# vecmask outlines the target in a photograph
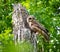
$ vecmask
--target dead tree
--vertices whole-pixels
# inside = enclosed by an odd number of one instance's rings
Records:
[[[14,4],[13,7],[13,13],[12,17],[13,25],[13,31],[15,43],[26,40],[27,41],[33,42],[32,43],[34,47],[34,52],[38,52],[36,50],[36,42],[37,42],[36,38],[36,34],[35,33],[31,33],[31,29],[30,31],[29,26],[27,23],[27,18],[29,14],[28,13],[24,7],[22,5],[18,3],[19,4]]]

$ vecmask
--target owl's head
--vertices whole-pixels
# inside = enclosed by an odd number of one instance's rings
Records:
[[[31,22],[35,19],[34,16],[31,15],[27,17],[27,22]]]

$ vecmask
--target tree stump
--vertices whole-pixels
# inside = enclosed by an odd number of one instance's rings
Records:
[[[18,43],[21,41],[25,41],[24,40],[32,42],[32,43],[34,47],[34,52],[38,52],[36,50],[36,44],[37,40],[36,35],[34,32],[32,34],[31,31],[29,28],[29,26],[27,22],[27,18],[29,15],[25,8],[20,4],[18,3],[19,4],[14,4],[13,7],[13,9],[12,19],[13,23],[13,31],[15,43],[19,42]]]

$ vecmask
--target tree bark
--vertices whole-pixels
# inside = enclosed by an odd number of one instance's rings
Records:
[[[12,17],[13,25],[13,31],[15,43],[19,42],[18,43],[21,41],[27,40],[28,41],[32,42],[32,43],[34,47],[34,52],[38,52],[36,50],[36,45],[37,41],[36,34],[35,33],[31,33],[31,29],[30,31],[29,26],[27,22],[27,18],[29,14],[28,13],[24,7],[20,4],[18,3],[19,4],[14,4],[13,7],[13,13]]]

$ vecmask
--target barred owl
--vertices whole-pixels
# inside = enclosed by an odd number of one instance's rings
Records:
[[[49,41],[49,36],[48,31],[43,25],[39,23],[35,20],[34,16],[30,15],[29,17],[28,15],[27,22],[28,24],[30,29],[35,33],[37,33],[43,35],[44,38],[48,41]]]

